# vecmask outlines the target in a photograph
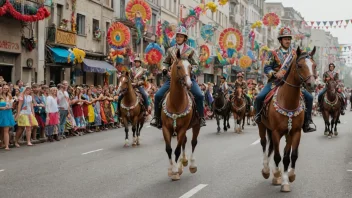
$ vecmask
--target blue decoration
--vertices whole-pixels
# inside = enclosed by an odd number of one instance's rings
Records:
[[[252,60],[255,60],[255,55],[254,57],[253,51],[249,50],[248,49],[247,54]]]
[[[214,31],[216,28],[211,25],[203,25],[201,28],[201,37],[206,41],[210,41],[214,35]]]
[[[147,54],[150,50],[155,49],[159,51],[163,56],[164,54],[164,52],[160,46],[156,43],[149,43],[145,50],[145,54]]]
[[[236,50],[232,48],[228,48],[227,50],[227,54],[229,58],[233,57],[233,56],[236,51]]]

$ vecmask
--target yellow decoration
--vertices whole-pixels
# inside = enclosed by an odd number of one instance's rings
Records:
[[[75,57],[74,63],[82,63],[84,59],[86,54],[85,51],[81,50],[77,48],[73,48],[72,51]]]
[[[213,2],[208,2],[206,5],[207,8],[210,9],[213,13],[217,11],[217,5]]]
[[[262,26],[262,22],[260,21],[255,21],[257,22],[253,23],[251,27],[252,29],[259,28]]]
[[[219,4],[223,6],[224,5],[229,1],[227,0],[219,0]]]
[[[252,62],[251,58],[248,56],[242,56],[239,60],[239,66],[242,68],[246,68],[250,66],[251,66]]]

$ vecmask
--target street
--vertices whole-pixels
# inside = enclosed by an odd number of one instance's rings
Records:
[[[235,134],[233,130],[233,118],[231,118],[231,130],[216,136],[216,120],[207,121],[207,127],[202,128],[195,154],[197,160],[198,172],[192,175],[186,167],[180,181],[174,182],[167,176],[168,160],[161,131],[155,129],[148,124],[141,132],[142,139],[141,146],[124,148],[124,129],[118,129],[67,139],[63,141],[51,143],[45,143],[30,147],[23,146],[18,149],[13,148],[8,153],[0,149],[0,198],[10,197],[15,198],[23,197],[32,198],[78,197],[105,198],[111,197],[126,198],[167,198],[190,197],[198,198],[253,197],[295,197],[331,197],[338,198],[351,197],[352,189],[352,136],[351,132],[352,112],[346,110],[346,115],[341,117],[341,122],[338,126],[339,136],[328,139],[323,135],[324,125],[322,117],[318,116],[313,118],[318,128],[317,132],[302,135],[299,156],[296,167],[296,181],[291,184],[292,192],[284,194],[280,192],[280,186],[271,186],[272,173],[270,178],[266,180],[261,176],[262,162],[262,154],[257,128],[253,126],[246,126],[243,134]],[[190,157],[190,140],[187,144],[187,157]],[[284,140],[282,138],[280,151],[283,151]],[[190,131],[187,137],[191,137]],[[273,159],[270,166],[273,167]]]

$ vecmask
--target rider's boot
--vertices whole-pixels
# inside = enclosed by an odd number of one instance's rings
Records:
[[[150,125],[159,129],[163,128],[162,127],[161,120],[161,114],[160,110],[156,111],[154,113],[154,118],[151,120]]]
[[[341,115],[345,115],[345,111],[344,113],[345,108],[344,99],[341,99]]]
[[[314,124],[315,125],[312,120],[310,115],[306,114],[305,116],[303,128],[304,133],[307,133],[316,131],[316,129],[311,127],[310,124]]]

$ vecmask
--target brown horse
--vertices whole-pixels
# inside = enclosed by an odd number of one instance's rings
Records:
[[[304,121],[304,102],[301,98],[301,85],[304,85],[307,91],[313,91],[315,87],[316,65],[312,57],[315,52],[315,46],[311,53],[303,52],[298,48],[296,54],[294,54],[288,71],[277,89],[274,89],[275,93],[270,101],[264,105],[264,116],[262,113],[262,122],[258,124],[260,138],[263,151],[263,165],[262,174],[265,179],[268,179],[270,175],[269,160],[274,149],[274,159],[276,167],[273,172],[274,176],[272,183],[275,185],[281,185],[281,192],[290,192],[290,186],[289,182],[293,182],[295,179],[295,166],[298,155],[298,151],[301,135],[301,131]],[[284,171],[282,179],[281,178],[281,172],[279,168],[279,164],[281,160],[280,151],[280,139],[285,135],[286,139],[286,144],[283,157]],[[266,147],[267,143],[266,134],[268,134],[268,138],[270,142],[268,153],[266,153]],[[290,162],[290,157],[292,161],[291,165],[291,169],[288,173],[288,169]]]
[[[341,106],[341,102],[339,98],[339,93],[337,93],[337,82],[332,80],[329,80],[327,84],[327,91],[324,95],[323,97],[322,108],[322,112],[321,110],[324,120],[325,124],[325,128],[324,135],[327,135],[329,139],[332,137],[333,133],[333,127],[334,129],[334,135],[337,136],[338,134],[337,129],[337,125],[340,115]],[[329,118],[331,115],[331,122],[329,122]],[[331,123],[331,127],[330,129],[330,125]]]
[[[247,121],[247,125],[250,125],[251,121],[254,123],[251,125],[256,126],[256,124],[254,120],[255,113],[255,109],[254,109],[253,105],[251,105],[249,111],[246,112]]]
[[[132,125],[133,139],[133,146],[140,145],[140,133],[145,121],[144,113],[142,107],[141,100],[141,96],[137,94],[133,86],[133,83],[131,78],[129,72],[125,72],[119,79],[118,86],[118,94],[121,90],[124,95],[120,105],[120,112],[121,118],[125,128],[125,147],[129,147],[129,136],[128,138],[129,129],[128,125],[130,121]]]
[[[233,114],[234,118],[234,122],[235,128],[234,126],[235,133],[241,133],[244,128],[244,126],[246,115],[245,117],[246,111],[246,101],[243,95],[243,90],[241,87],[237,87],[234,93],[234,97],[232,99],[232,106],[231,110]],[[242,127],[241,124],[241,120],[242,122]]]
[[[197,143],[197,139],[200,129],[199,119],[193,119],[196,113],[194,103],[187,89],[191,89],[192,83],[190,78],[191,72],[191,64],[186,60],[182,60],[179,49],[176,54],[176,59],[171,67],[171,74],[170,89],[164,101],[163,100],[161,119],[163,124],[162,127],[163,134],[166,146],[166,152],[167,152],[170,164],[168,170],[168,175],[173,180],[179,180],[183,171],[183,167],[188,165],[185,148],[187,140],[186,133],[188,129],[192,128],[193,135],[191,143],[192,145],[192,153],[189,160],[191,161],[189,169],[191,173],[195,173],[197,171],[197,167],[195,164],[194,153]],[[177,145],[175,151],[175,160],[173,163],[171,155],[172,155],[171,138],[172,134],[177,134]],[[181,146],[183,151],[181,160],[179,159],[181,152]]]

